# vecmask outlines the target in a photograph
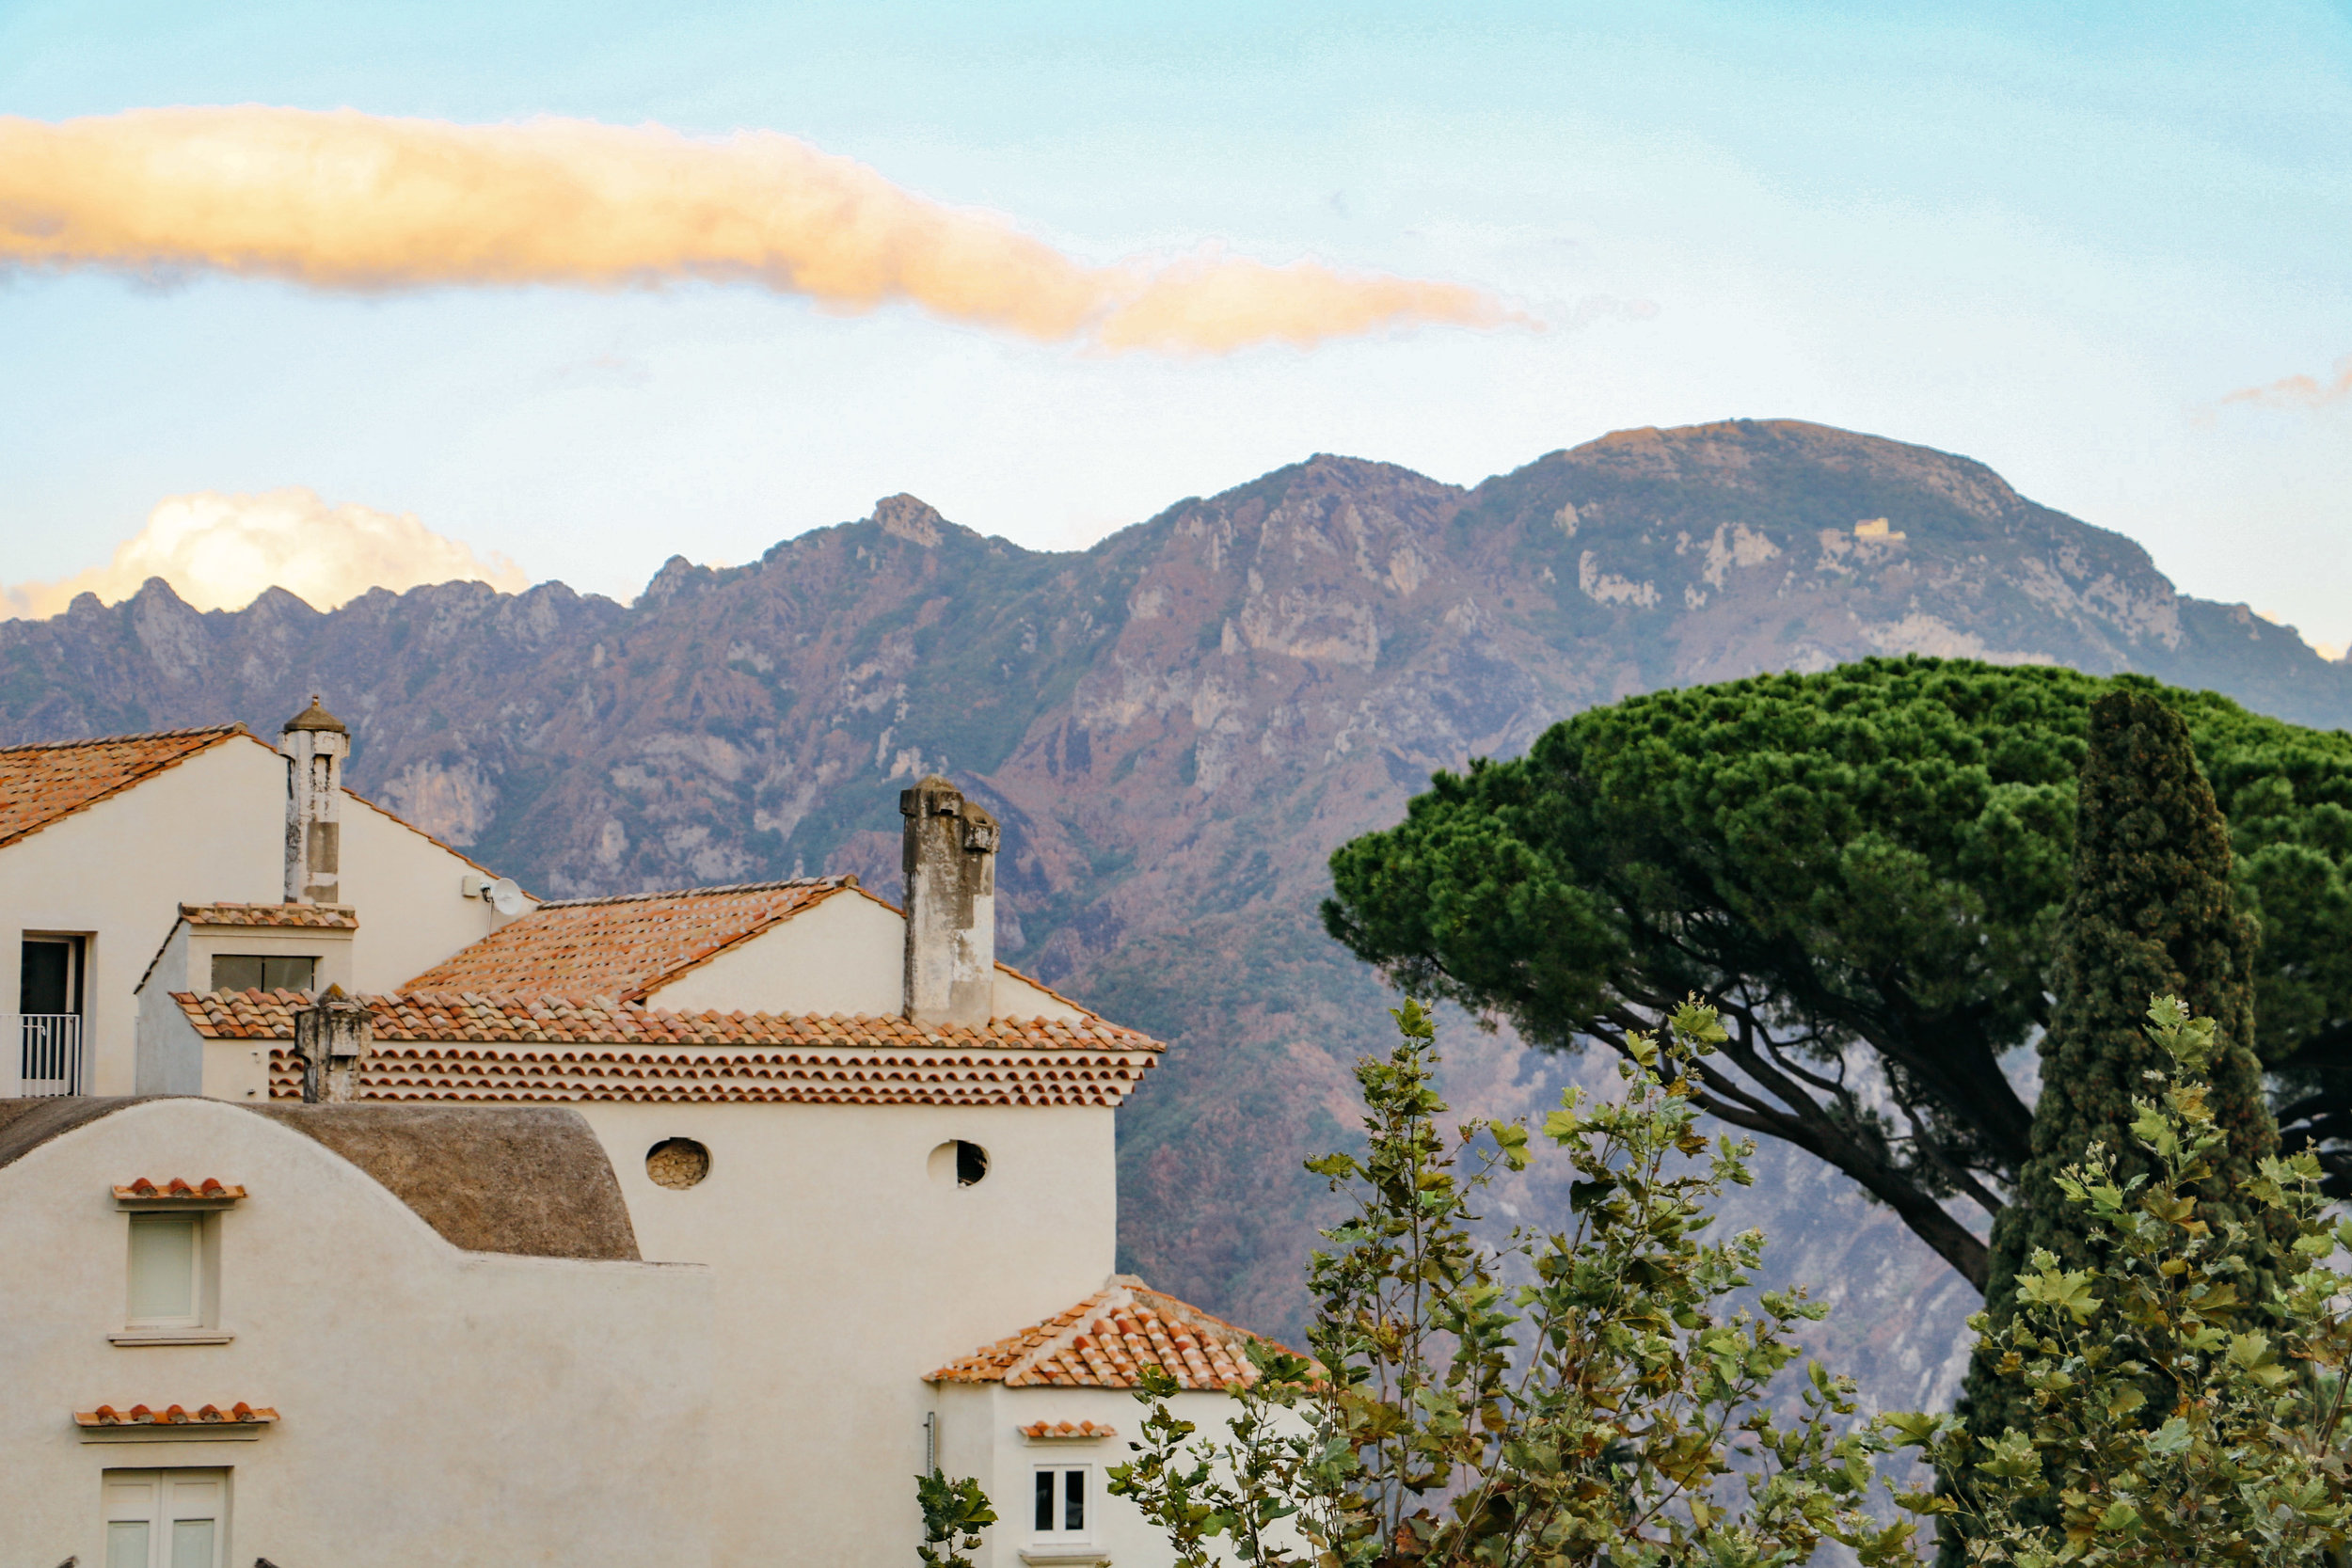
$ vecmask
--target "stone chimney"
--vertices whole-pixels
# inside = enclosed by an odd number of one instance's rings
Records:
[[[294,1044],[303,1064],[303,1101],[310,1103],[342,1103],[358,1100],[358,1069],[373,1044],[371,1010],[364,1002],[346,996],[338,986],[330,986],[310,1006],[294,1012]]]
[[[945,779],[933,775],[901,793],[906,923],[904,957],[904,1013],[915,1023],[985,1025],[993,1015],[994,957],[993,879],[999,831],[995,820]]]
[[[341,764],[350,750],[347,727],[325,710],[315,693],[309,706],[283,726],[278,749],[289,765],[284,865],[284,902],[300,904],[339,905]]]

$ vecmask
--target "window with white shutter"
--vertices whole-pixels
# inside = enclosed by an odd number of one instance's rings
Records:
[[[190,1329],[203,1326],[205,1291],[202,1275],[205,1216],[199,1213],[138,1213],[129,1215],[129,1299],[125,1324],[134,1329]]]
[[[109,1470],[104,1473],[105,1568],[222,1568],[227,1560],[229,1470],[190,1469]]]

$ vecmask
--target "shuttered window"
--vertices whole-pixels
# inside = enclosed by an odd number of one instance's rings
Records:
[[[224,1568],[227,1549],[229,1471],[222,1469],[108,1470],[104,1476],[106,1568]]]
[[[201,1214],[134,1213],[130,1217],[128,1326],[135,1328],[191,1328],[202,1325],[202,1241],[204,1218]]]

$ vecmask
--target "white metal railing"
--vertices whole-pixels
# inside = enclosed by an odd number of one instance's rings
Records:
[[[22,1037],[20,1094],[26,1097],[73,1096],[86,1092],[84,1068],[82,1017],[75,1014],[21,1014]]]

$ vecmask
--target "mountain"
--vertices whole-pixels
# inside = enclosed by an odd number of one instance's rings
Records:
[[[1295,1334],[1309,1222],[1331,1201],[1297,1161],[1349,1135],[1353,1059],[1383,1037],[1385,993],[1318,929],[1327,852],[1349,835],[1393,819],[1433,769],[1518,750],[1565,714],[1646,689],[1905,651],[2144,672],[2309,724],[2352,724],[2352,673],[2248,610],[2181,595],[2136,544],[2026,500],[1979,462],[1797,421],[1741,422],[1615,434],[1463,490],[1391,465],[1320,455],[1211,499],[1189,499],[1079,553],[1035,553],[957,526],[911,496],[885,499],[867,518],[782,542],[753,565],[713,571],[673,558],[628,608],[551,583],[511,596],[469,582],[368,595],[328,614],[274,590],[242,611],[198,614],[157,580],[115,608],[87,595],[53,621],[0,623],[0,736],[58,738],[240,718],[267,734],[315,689],[355,728],[354,784],[550,896],[850,869],[884,893],[898,882],[896,788],[913,775],[946,770],[1007,824],[999,953],[1176,1048],[1122,1119],[1123,1267],[1255,1327]],[[1944,1392],[1967,1290],[1840,1179],[1783,1151],[1767,1151],[1767,1180],[1740,1209],[1781,1242],[1776,1266],[1820,1281],[1851,1307],[1828,1331],[1890,1402]],[[1447,1030],[1449,1087],[1465,1109],[1523,1113],[1584,1069],[1457,1022]],[[1552,1196],[1525,1182],[1502,1197],[1533,1217]]]

